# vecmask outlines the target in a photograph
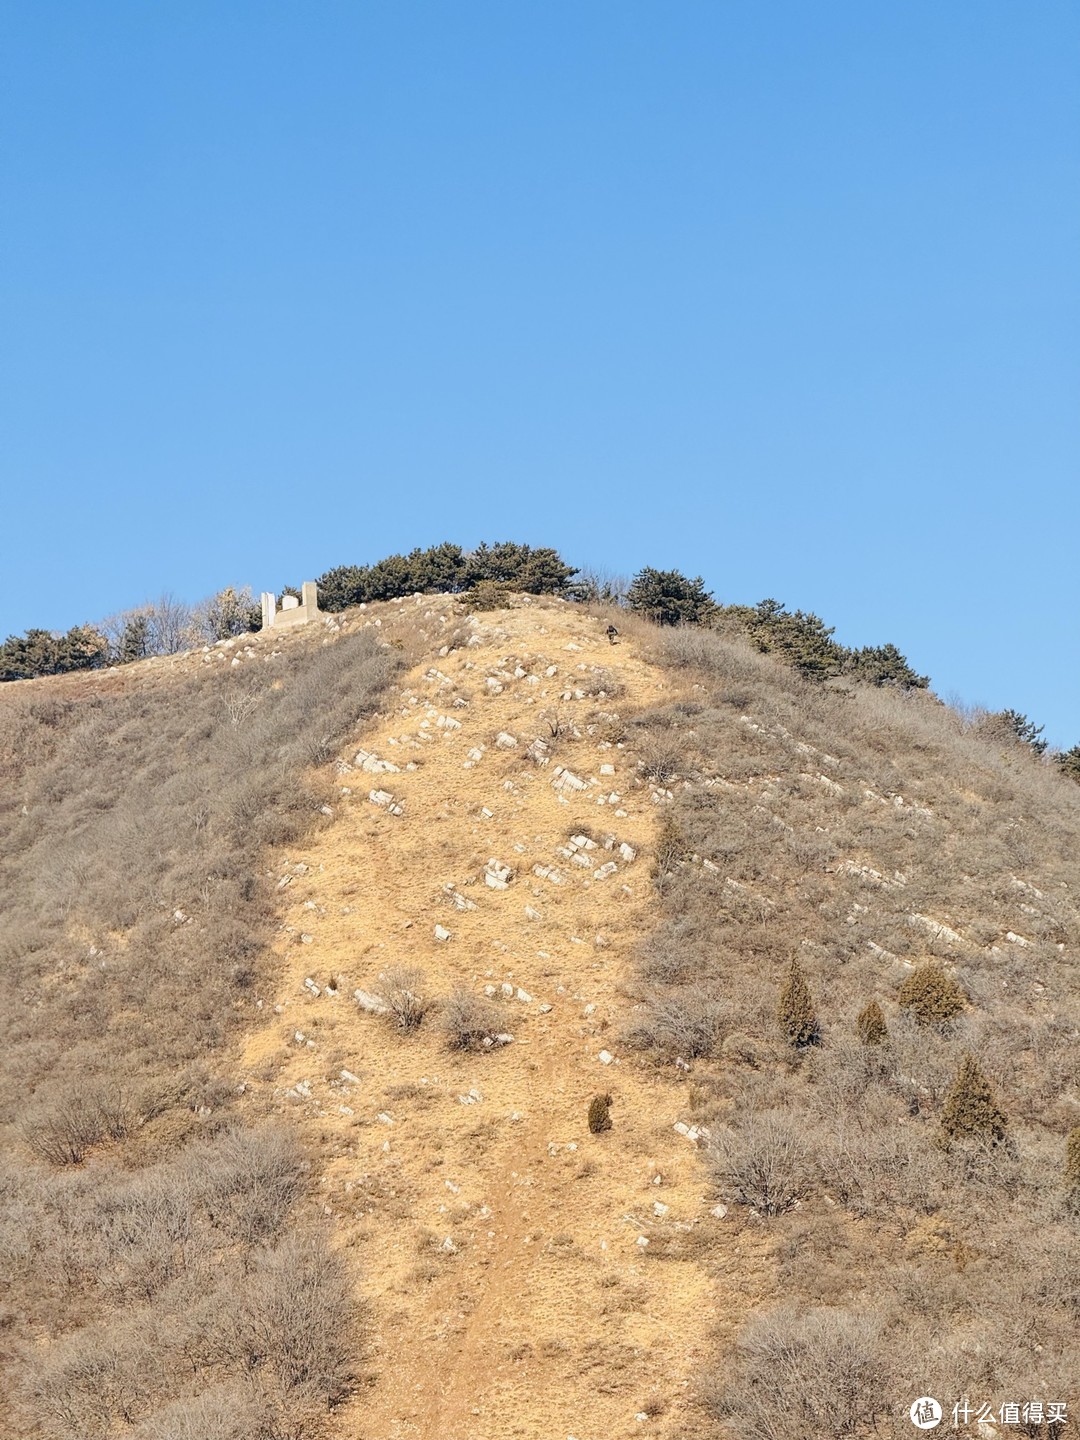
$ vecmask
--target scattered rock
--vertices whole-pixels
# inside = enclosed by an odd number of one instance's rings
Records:
[[[352,993],[359,1007],[368,1012],[375,1014],[387,1014],[387,1007],[380,998],[361,989],[357,989]]]
[[[511,867],[499,861],[493,857],[489,859],[484,868],[484,877],[485,883],[490,889],[501,890],[506,889],[513,874]]]
[[[360,749],[354,757],[354,764],[364,771],[370,773],[398,773],[399,767],[386,760],[380,759],[372,753]]]
[[[557,791],[566,791],[579,792],[587,789],[587,782],[572,772],[561,766],[557,766],[551,783]]]

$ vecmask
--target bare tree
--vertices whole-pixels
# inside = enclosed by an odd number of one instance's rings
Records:
[[[157,600],[147,607],[151,622],[151,645],[153,654],[169,655],[178,653],[188,647],[192,616],[192,608],[166,591]]]

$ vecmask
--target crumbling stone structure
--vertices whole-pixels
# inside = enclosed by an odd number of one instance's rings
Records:
[[[307,623],[319,615],[317,588],[315,581],[304,581],[302,587],[302,597],[298,600],[295,596],[287,595],[283,598],[281,609],[277,609],[275,594],[269,592],[262,592],[262,630],[290,628]]]

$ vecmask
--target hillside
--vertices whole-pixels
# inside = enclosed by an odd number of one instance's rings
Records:
[[[1079,790],[1017,746],[987,743],[930,695],[810,681],[722,634],[658,629],[620,614],[614,645],[603,609],[529,597],[471,616],[454,597],[422,597],[349,610],[315,630],[5,689],[2,815],[4,1208],[0,1224],[8,1432],[21,1436],[502,1440],[502,1436],[787,1438],[909,1433],[913,1398],[1026,1405],[1026,1434],[1049,1435],[1049,1403],[1078,1405],[1076,1217],[1065,1151],[1080,1117],[1076,1085]],[[795,980],[809,996],[802,1033],[778,1023],[778,998]],[[982,1111],[953,1090],[967,1052],[988,1084]],[[589,1101],[608,1093],[611,1129],[590,1133]],[[886,1043],[866,1043],[869,1003],[880,1006]]]

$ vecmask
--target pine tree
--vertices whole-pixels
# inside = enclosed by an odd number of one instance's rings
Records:
[[[856,1023],[857,1033],[864,1046],[879,1046],[888,1042],[889,1032],[885,1017],[880,1005],[876,1000],[871,1000],[858,1015]]]
[[[121,665],[146,658],[151,652],[151,623],[150,616],[145,610],[130,613],[125,619],[116,650],[116,659]]]
[[[791,1044],[800,1049],[819,1043],[820,1032],[811,994],[804,973],[797,960],[793,958],[788,976],[779,992],[778,1017],[781,1027]]]
[[[702,577],[689,578],[676,571],[661,571],[646,566],[635,575],[627,594],[627,603],[630,609],[641,612],[656,623],[665,626],[700,623],[706,620],[716,609],[711,593],[706,591]]]
[[[1048,742],[1041,738],[1044,727],[1038,726],[1023,713],[1010,709],[1000,712],[1000,719],[1006,732],[1019,742],[1028,746],[1037,755],[1041,755],[1047,750]]]
[[[974,1056],[966,1051],[944,1101],[941,1120],[942,1129],[948,1140],[971,1138],[989,1140],[995,1143],[1004,1140],[1008,1127],[1007,1118],[997,1105],[991,1086]]]

